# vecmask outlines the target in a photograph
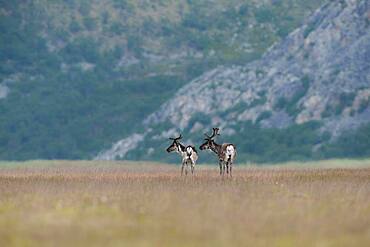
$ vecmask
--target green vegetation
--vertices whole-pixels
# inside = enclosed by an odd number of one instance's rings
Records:
[[[321,151],[324,155],[325,158],[342,157],[355,157],[364,158],[370,156],[370,124],[367,124],[357,130],[353,134],[353,132],[344,133],[335,143],[327,144],[322,147]]]
[[[311,122],[300,125],[296,125],[283,129],[264,129],[254,124],[248,122],[241,126],[237,126],[242,130],[242,135],[237,134],[232,137],[233,142],[238,146],[238,157],[241,161],[246,160],[253,162],[279,162],[291,160],[307,160],[312,159],[313,154],[312,147],[322,141],[322,136],[316,133],[320,126],[320,124],[316,122]]]
[[[337,101],[332,103],[330,106],[326,108],[324,112],[322,113],[323,117],[327,117],[331,115],[340,115],[346,107],[348,107],[352,106],[354,100],[356,95],[355,93],[341,93],[339,96]],[[364,103],[360,105],[359,113],[360,111],[361,113],[363,106],[367,107],[365,103],[363,102]]]
[[[0,1],[0,82],[11,88],[8,97],[0,100],[0,159],[18,160],[39,158],[52,159],[73,159],[90,158],[115,141],[132,133],[147,114],[151,113],[180,87],[205,71],[221,64],[243,64],[259,57],[275,42],[284,37],[301,23],[304,17],[321,5],[325,0],[306,1],[300,0],[280,1],[262,4],[251,1],[234,0],[230,1],[175,1],[163,0],[153,1],[149,4],[143,1],[125,0],[87,1],[83,0],[55,1]],[[248,49],[242,48],[248,43]]]
[[[257,123],[248,122],[231,126],[238,132],[233,135],[229,136],[222,135],[217,138],[217,143],[232,142],[237,146],[238,153],[237,162],[240,163],[248,162],[259,163],[276,163],[290,161],[308,161],[324,159],[330,159],[338,157],[345,158],[365,158],[370,156],[370,124],[367,124],[355,131],[349,131],[333,142],[329,142],[332,137],[330,133],[320,131],[321,124],[315,121],[311,121],[300,125],[293,125],[289,127],[281,129],[270,128],[268,129],[260,127]],[[172,154],[168,154],[164,151],[171,142],[163,140],[154,140],[147,137],[147,142],[138,149],[130,153],[129,159],[143,158],[148,160],[153,159],[171,163],[178,163],[179,155]],[[203,132],[188,133],[187,129],[186,140],[189,140],[198,147],[203,142],[204,134]],[[217,163],[217,158],[213,153],[199,151],[200,161],[207,163]],[[256,122],[261,121],[269,117],[271,113],[267,111]],[[149,147],[157,147],[149,157],[147,154]],[[193,122],[199,122],[194,117]],[[160,130],[161,126],[156,127]]]
[[[263,120],[266,119],[270,118],[272,116],[272,112],[270,111],[265,111],[261,113],[256,120],[256,123],[258,123]]]

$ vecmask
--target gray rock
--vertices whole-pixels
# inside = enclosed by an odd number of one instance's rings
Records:
[[[144,134],[134,133],[128,137],[119,141],[113,145],[110,149],[103,151],[96,156],[94,160],[113,160],[119,158],[124,158],[126,154],[130,151],[134,149],[138,146],[140,142],[144,140],[146,134]]]
[[[9,89],[6,85],[0,84],[0,99],[3,99],[7,97],[10,91]]]
[[[232,128],[233,124],[251,120],[256,123],[263,115],[268,116],[257,122],[264,128],[284,128],[294,124],[299,124],[314,120],[323,122],[322,132],[331,132],[334,139],[344,131],[358,128],[361,124],[370,122],[370,115],[368,107],[359,111],[359,106],[369,101],[370,93],[366,93],[370,88],[370,8],[369,0],[348,0],[346,1],[333,1],[321,7],[299,28],[292,32],[286,39],[270,48],[260,60],[241,66],[219,67],[204,74],[179,90],[172,99],[166,102],[155,112],[147,117],[142,124],[147,128],[169,122],[177,129],[181,130],[188,129],[192,119],[199,113],[208,116],[211,121],[209,126],[202,125],[205,130],[216,124],[224,129]],[[137,144],[144,139],[133,135],[133,140]],[[125,150],[119,154],[123,156],[129,151]],[[228,116],[220,119],[221,114]],[[195,131],[200,131],[198,124]],[[342,95],[353,95],[346,98]],[[115,154],[112,148],[111,155]],[[342,102],[345,100],[354,102]]]

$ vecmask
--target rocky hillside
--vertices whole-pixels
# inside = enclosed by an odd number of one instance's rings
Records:
[[[133,158],[138,157],[164,157],[156,147],[165,147],[167,137],[180,132],[189,137],[188,142],[199,143],[202,139],[202,134],[212,126],[219,126],[225,139],[237,141],[242,159],[271,160],[265,157],[278,157],[288,149],[291,155],[280,159],[323,157],[326,151],[335,149],[335,143],[346,143],[340,138],[352,132],[370,121],[370,4],[368,0],[331,1],[319,9],[308,18],[302,26],[292,32],[283,40],[270,48],[259,60],[242,65],[220,66],[205,73],[177,91],[174,96],[143,121],[141,130],[117,143],[110,149],[99,154],[97,159]],[[276,142],[272,152],[268,150],[258,151],[254,147],[262,145],[268,146],[272,141]],[[362,136],[369,136],[369,129],[362,127],[361,131],[365,131]],[[295,141],[300,135],[304,136],[303,140]],[[364,144],[362,152],[370,148]],[[301,143],[304,150],[296,149]],[[249,138],[253,138],[251,142],[245,141]]]
[[[137,131],[137,124],[155,111],[180,88],[205,72],[221,65],[244,64],[259,58],[274,43],[285,37],[326,0],[283,0],[206,0],[202,1],[158,0],[55,0],[17,1],[0,1],[0,159],[91,159],[102,149],[110,147],[112,143]]]

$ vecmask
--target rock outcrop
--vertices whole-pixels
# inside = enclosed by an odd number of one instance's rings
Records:
[[[282,128],[295,124],[300,124],[315,120],[323,123],[321,130],[332,134],[332,140],[346,130],[355,129],[364,123],[370,122],[370,0],[345,0],[328,3],[317,10],[302,26],[291,33],[286,39],[270,48],[261,59],[243,66],[219,67],[204,74],[179,90],[174,97],[161,106],[158,110],[146,118],[143,124],[144,129],[151,128],[165,123],[172,125],[174,130],[204,129],[214,125],[229,130],[224,133],[234,134],[236,130],[232,126],[239,122],[251,121],[265,128]],[[112,149],[102,153],[98,158],[111,159],[118,157],[124,158],[131,148],[117,148],[118,142]],[[207,125],[196,121],[200,114],[210,119]],[[136,138],[137,133],[128,138]]]

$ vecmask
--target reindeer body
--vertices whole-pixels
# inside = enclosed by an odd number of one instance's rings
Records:
[[[190,145],[186,147],[185,160],[183,156],[182,169],[182,174],[185,165],[185,174],[187,174],[187,170],[189,165],[191,166],[191,173],[194,174],[195,165],[198,158],[198,155],[196,150],[194,146],[190,146]]]
[[[235,159],[236,155],[236,148],[233,144],[229,143],[226,143],[221,145],[221,153],[219,154],[218,155],[219,158],[225,161],[233,161]]]
[[[196,150],[194,146],[188,145],[186,147],[177,140],[181,139],[181,134],[179,138],[169,138],[174,142],[167,148],[167,152],[177,152],[182,157],[182,161],[181,174],[182,176],[185,168],[185,175],[187,175],[188,171],[188,170],[189,165],[191,169],[191,173],[194,174],[195,165],[198,158],[198,155]]]
[[[202,150],[209,149],[215,153],[218,157],[219,161],[220,173],[220,175],[225,175],[225,169],[228,175],[230,171],[230,176],[232,176],[232,165],[235,159],[237,154],[235,145],[231,143],[217,144],[213,139],[216,135],[220,135],[218,133],[218,128],[213,128],[213,132],[212,136],[210,136],[206,135],[206,142],[201,145],[200,148]]]

